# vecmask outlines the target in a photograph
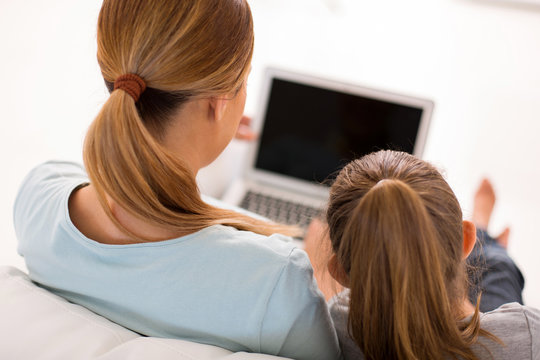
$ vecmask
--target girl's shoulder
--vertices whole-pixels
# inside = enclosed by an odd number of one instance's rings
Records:
[[[522,329],[539,334],[540,328],[540,310],[532,307],[521,305],[515,302],[503,305],[492,311],[481,314],[481,326],[489,331],[500,332],[506,333],[513,329]]]
[[[488,349],[492,354],[494,359],[540,359],[540,310],[530,307],[521,305],[517,303],[508,303],[490,312],[481,314],[481,328],[488,331],[502,341],[503,345],[498,344],[492,340],[482,337],[480,338],[475,351],[483,355],[488,355]]]

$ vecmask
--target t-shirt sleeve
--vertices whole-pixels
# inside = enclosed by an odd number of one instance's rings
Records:
[[[266,313],[262,323],[260,337],[261,351],[267,353],[299,360],[325,360],[341,358],[338,342],[328,308],[322,294],[318,289],[309,260],[304,251],[295,248],[289,256],[289,260],[283,269],[268,301]]]

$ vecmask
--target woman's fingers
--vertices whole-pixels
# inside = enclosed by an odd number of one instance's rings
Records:
[[[235,138],[240,140],[251,141],[255,140],[257,138],[257,134],[252,130],[251,125],[251,118],[247,116],[244,115],[240,121],[237,131],[235,135]]]

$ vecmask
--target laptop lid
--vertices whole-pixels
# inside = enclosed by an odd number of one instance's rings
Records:
[[[249,153],[245,177],[251,181],[309,196],[325,198],[329,188],[321,183],[332,176],[351,160],[380,149],[404,150],[421,158],[423,151],[433,107],[433,101],[359,86],[278,69],[269,68],[265,75],[258,114],[254,119],[254,126],[260,137]]]

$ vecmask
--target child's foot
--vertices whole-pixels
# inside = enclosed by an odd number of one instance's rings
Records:
[[[510,229],[509,227],[506,227],[500,235],[495,239],[497,243],[501,246],[506,249],[508,246],[509,239]]]
[[[492,212],[494,207],[496,198],[495,193],[493,187],[491,183],[488,179],[483,179],[474,197],[474,206],[473,210],[472,219],[473,223],[478,227],[484,230],[487,230]]]

